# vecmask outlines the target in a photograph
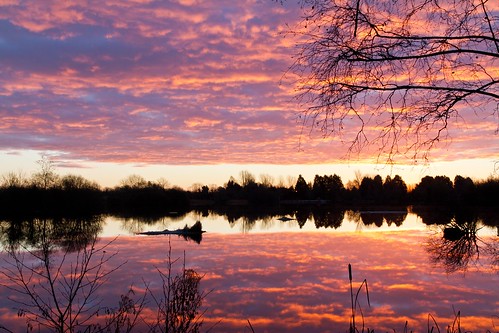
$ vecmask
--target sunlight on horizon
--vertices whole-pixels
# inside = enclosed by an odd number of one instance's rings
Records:
[[[388,175],[393,176],[400,175],[409,186],[416,184],[425,176],[448,176],[452,181],[457,174],[477,180],[484,180],[491,176],[497,176],[497,161],[488,159],[472,159],[429,163],[428,165],[399,165],[361,164],[353,162],[338,164],[303,164],[299,165],[273,164],[222,164],[200,165],[155,165],[141,164],[103,163],[88,161],[74,161],[65,158],[63,153],[49,152],[47,156],[55,156],[53,160],[56,173],[61,175],[70,174],[80,175],[105,187],[113,187],[119,185],[120,181],[133,174],[139,175],[150,181],[155,181],[162,178],[166,179],[172,186],[178,186],[184,189],[188,189],[194,184],[222,186],[233,176],[238,181],[241,171],[248,171],[254,175],[258,182],[260,175],[271,175],[275,185],[281,182],[288,186],[288,182],[296,179],[301,174],[307,182],[313,182],[315,175],[329,175],[336,174],[340,176],[344,184],[355,179],[358,172],[361,176],[370,176],[381,175],[383,179]],[[0,151],[0,158],[3,162],[0,166],[0,177],[10,172],[21,172],[27,177],[38,171],[39,166],[36,162],[42,158],[42,153],[35,151]]]

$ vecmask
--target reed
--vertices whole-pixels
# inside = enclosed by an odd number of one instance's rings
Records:
[[[368,306],[370,307],[370,300],[367,280],[365,278],[363,281],[355,293],[354,294],[352,268],[351,264],[348,264],[349,281],[350,287],[351,309],[350,326],[349,333],[374,333],[374,330],[365,327],[364,317],[362,309],[359,302],[359,295],[362,289],[365,289]],[[439,333],[443,332],[448,333],[472,333],[471,331],[463,330],[461,326],[461,315],[460,311],[454,311],[454,319],[451,325],[448,325],[445,329],[445,331],[441,331],[440,327],[432,314],[428,314],[427,325],[427,333]],[[409,329],[408,321],[406,321],[404,327],[403,333],[412,333],[413,331]],[[362,327],[357,327],[356,317],[357,319],[359,313],[362,320]],[[397,333],[394,329],[393,333]],[[493,332],[489,330],[487,333]]]
[[[368,283],[366,279],[364,279],[359,287],[356,292],[354,298],[353,279],[352,268],[351,264],[348,264],[349,280],[350,286],[351,308],[350,329],[350,333],[365,332],[372,332],[367,328],[366,330],[362,308],[359,302],[359,295],[362,289],[364,288],[366,292],[366,296],[368,305],[370,308],[370,299],[369,294]],[[359,311],[362,321],[362,325],[361,330],[358,329],[356,323],[356,318],[357,310]]]
[[[245,327],[250,329],[252,333],[255,333],[255,331],[249,319],[247,321],[249,326]]]
[[[352,265],[348,263],[348,274],[350,291],[351,311],[349,333],[374,333],[375,329],[370,329],[365,326],[364,316],[361,305],[359,301],[359,296],[364,288],[368,305],[370,308],[370,299],[367,279],[364,279],[356,291],[354,288],[353,283]],[[463,331],[461,327],[461,315],[459,310],[456,314],[454,310],[455,317],[451,325],[446,327],[445,331],[442,331],[433,315],[428,314],[427,325],[427,333],[473,333],[470,331]],[[248,318],[247,322],[248,324],[245,328],[253,333],[257,332],[256,331]],[[409,324],[406,320],[404,327],[403,333],[413,333],[413,331],[409,329]],[[359,316],[361,319],[361,326],[358,328],[358,322]],[[394,329],[392,329],[394,333],[398,332]],[[491,333],[490,329],[487,333]],[[338,332],[342,332],[339,329]]]

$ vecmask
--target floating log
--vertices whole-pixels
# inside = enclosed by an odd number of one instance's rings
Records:
[[[186,224],[184,228],[173,230],[166,229],[161,231],[152,231],[140,232],[136,234],[143,235],[172,235],[170,234],[182,236],[186,239],[192,239],[199,243],[201,242],[202,235],[205,231],[202,230],[202,225],[200,221],[196,221],[196,222],[193,226],[189,227]]]
[[[281,217],[276,219],[284,222],[292,220],[296,220],[294,218],[290,218],[285,216]]]

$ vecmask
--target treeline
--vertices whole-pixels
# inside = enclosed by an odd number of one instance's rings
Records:
[[[289,204],[356,205],[410,205],[485,206],[496,207],[499,194],[499,178],[491,178],[481,181],[474,181],[468,177],[457,176],[452,180],[445,176],[425,177],[410,190],[400,176],[382,178],[379,174],[373,177],[365,176],[344,184],[339,175],[316,175],[312,182],[307,182],[300,174],[294,183],[286,185],[275,185],[268,177],[258,183],[252,174],[246,171],[241,172],[240,181],[232,177],[223,186],[211,187],[200,184],[189,191],[169,186],[168,182],[164,180],[152,182],[136,175],[129,176],[114,188],[102,188],[96,183],[77,175],[58,176],[50,164],[42,164],[41,171],[28,178],[14,173],[9,173],[2,176],[0,186],[0,215],[27,215],[62,214],[66,215],[99,214],[106,213],[118,215],[161,215],[167,213],[182,213],[194,206],[230,207],[237,206],[272,207]]]
[[[316,175],[312,182],[307,182],[300,174],[294,185],[286,186],[276,186],[258,182],[250,175],[246,174],[241,183],[232,178],[223,187],[211,188],[203,186],[194,191],[189,192],[189,198],[194,202],[212,202],[218,204],[240,204],[265,205],[310,203],[314,204],[379,205],[400,205],[419,204],[423,205],[476,206],[497,206],[497,198],[499,194],[499,178],[490,178],[486,180],[474,182],[470,177],[456,176],[453,181],[448,176],[424,177],[411,190],[400,176],[387,176],[384,180],[379,174],[373,177],[365,176],[355,181],[350,181],[345,185],[339,175]]]
[[[175,211],[186,212],[190,206],[187,192],[177,188],[166,188],[157,183],[147,182],[133,185],[123,184],[114,188],[102,188],[94,182],[89,181],[80,176],[69,175],[57,178],[48,183],[26,182],[22,184],[3,183],[0,187],[0,214],[7,215],[79,215],[104,214],[127,215],[162,215],[169,212]]]

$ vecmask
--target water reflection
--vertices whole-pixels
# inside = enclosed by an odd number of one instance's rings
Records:
[[[371,210],[367,211],[351,211],[349,215],[359,223],[361,223],[365,226],[369,226],[373,225],[377,227],[382,227],[384,223],[388,226],[394,225],[398,227],[402,225],[406,218],[408,213],[407,210],[401,211],[400,210],[394,211],[380,211]]]
[[[150,274],[131,281],[131,285],[124,283],[118,283],[116,277],[120,275],[129,276],[124,269],[126,260],[119,256],[113,240],[99,241],[95,235],[84,245],[77,248],[64,246],[49,237],[50,233],[43,233],[35,248],[11,247],[0,255],[0,292],[4,297],[0,298],[0,332],[36,331],[41,333],[58,332],[87,332],[91,333],[120,332],[141,332],[146,331],[150,333],[169,332],[199,333],[203,322],[202,313],[200,309],[206,295],[199,287],[202,276],[192,269],[186,269],[185,262],[180,270],[174,270],[174,264],[179,260],[171,258],[171,250],[166,253],[166,269],[158,266],[159,261],[153,265],[157,275],[155,283],[149,283]],[[127,249],[137,250],[132,244],[128,244]],[[112,293],[117,289],[122,294],[118,296]],[[142,285],[134,288],[140,281]]]
[[[475,217],[471,220],[454,220],[441,227],[441,233],[428,237],[427,250],[430,256],[430,259],[434,264],[443,266],[447,273],[453,273],[457,271],[466,271],[470,265],[479,263],[480,253],[485,253],[490,257],[489,260],[492,270],[497,270],[499,259],[499,243],[497,237],[485,239],[478,237],[478,232],[481,227],[479,222]]]
[[[158,225],[166,227],[172,223],[178,222],[182,222],[186,217],[187,213],[179,213],[173,212],[166,215],[156,216],[136,216],[116,215],[112,218],[122,224],[121,228],[126,231],[132,234],[143,232],[145,228]]]
[[[59,248],[74,251],[103,231],[113,220],[121,229],[118,233],[127,230],[131,235],[120,237],[108,248],[111,253],[120,253],[109,262],[109,267],[116,267],[127,259],[126,271],[117,275],[102,290],[103,299],[115,299],[132,284],[136,285],[153,275],[155,266],[162,262],[168,250],[166,239],[172,239],[175,257],[180,257],[185,250],[187,264],[203,276],[203,290],[214,290],[207,299],[208,310],[205,319],[208,327],[222,321],[215,332],[243,332],[249,318],[256,332],[310,332],[347,331],[350,317],[349,304],[347,264],[352,263],[358,280],[369,280],[372,308],[363,307],[366,324],[378,331],[403,331],[406,319],[410,330],[425,331],[429,312],[443,325],[453,322],[453,306],[463,314],[462,325],[475,331],[483,331],[491,327],[490,318],[494,316],[497,297],[497,237],[490,233],[485,237],[480,235],[487,223],[478,215],[453,214],[447,224],[438,225],[438,235],[429,235],[424,223],[411,230],[401,228],[412,219],[419,219],[410,211],[379,211],[346,209],[340,208],[332,210],[300,207],[291,211],[277,211],[260,219],[263,213],[254,213],[249,216],[243,215],[236,219],[206,211],[196,211],[183,216],[165,216],[158,220],[127,217],[96,217],[76,219],[31,219],[0,222],[2,232],[0,239],[4,248],[15,247],[35,248],[48,239]],[[200,244],[168,236],[152,237],[135,236],[136,231],[174,229],[200,219],[208,231]],[[460,274],[449,275],[446,259],[455,256],[452,267],[466,267],[466,278]],[[14,314],[7,312],[8,306],[0,299],[0,319]],[[214,231],[227,226],[240,230],[231,234]],[[275,233],[282,226],[288,226],[295,231]],[[346,232],[357,229],[384,230],[377,232]],[[296,219],[283,222],[277,220],[283,215]],[[420,244],[429,243],[433,242],[431,251]],[[442,260],[433,260],[432,253],[441,255]],[[469,265],[479,259],[483,262],[481,266]],[[490,213],[487,224],[495,221]],[[162,282],[153,280],[151,286]],[[266,232],[257,233],[258,227]],[[469,249],[471,254],[460,250]],[[486,267],[486,272],[477,270]]]
[[[20,247],[29,248],[39,248],[45,243],[49,241],[56,246],[70,252],[79,250],[91,242],[102,230],[104,217],[100,215],[95,216],[68,218],[38,218],[12,219],[0,221],[0,244],[5,248],[16,248]]]
[[[331,228],[338,229],[342,224],[344,219],[345,211],[346,210],[337,208],[338,209],[322,210],[318,210],[314,211],[312,215],[315,222],[316,229],[322,227],[327,228]]]

